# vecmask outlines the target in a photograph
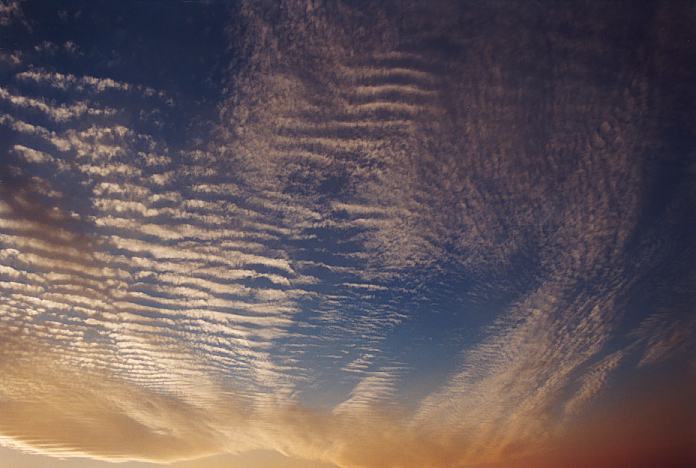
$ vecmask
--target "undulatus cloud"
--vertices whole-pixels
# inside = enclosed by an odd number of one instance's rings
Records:
[[[270,449],[295,460],[345,467],[580,466],[688,466],[696,461],[696,418],[691,402],[694,386],[695,204],[693,25],[696,9],[687,3],[584,2],[571,4],[499,2],[196,2],[45,5],[41,2],[0,0],[0,124],[0,444],[42,456],[114,462],[194,463],[216,467],[208,456]]]

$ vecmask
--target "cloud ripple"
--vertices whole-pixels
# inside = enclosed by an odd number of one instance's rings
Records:
[[[642,311],[631,300],[656,283],[650,271],[677,256],[693,258],[693,243],[668,231],[668,241],[650,217],[675,225],[694,200],[687,183],[674,189],[673,204],[655,212],[655,169],[683,156],[664,155],[666,137],[683,119],[669,113],[675,92],[663,80],[685,76],[686,49],[678,49],[667,63],[660,55],[685,29],[663,27],[674,22],[667,5],[657,4],[655,16],[625,20],[626,4],[552,10],[503,2],[473,7],[453,2],[382,4],[359,10],[347,4],[286,1],[274,6],[242,1],[228,34],[237,56],[209,141],[182,145],[158,130],[167,111],[186,112],[168,92],[149,85],[15,61],[0,91],[0,125],[8,143],[0,170],[0,372],[0,432],[5,444],[53,455],[164,462],[264,448],[344,466],[441,466],[505,461],[564,446],[576,427],[621,371],[639,374],[679,355],[693,373],[692,320],[684,317],[693,303],[693,267],[681,267],[679,300],[666,310]],[[406,351],[428,339],[430,333],[443,333],[441,343],[430,341],[427,352],[443,348],[425,366]],[[427,328],[441,318],[467,330],[465,339]],[[132,98],[152,113],[116,107]],[[12,2],[0,12],[17,16],[21,6]],[[637,45],[626,39],[643,33]]]

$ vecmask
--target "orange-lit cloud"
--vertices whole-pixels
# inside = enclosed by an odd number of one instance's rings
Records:
[[[660,386],[653,384],[628,387],[625,394],[595,407],[573,426],[555,428],[543,437],[520,437],[515,433],[503,434],[508,443],[505,451],[483,451],[472,454],[472,445],[481,441],[472,434],[454,433],[446,421],[425,426],[414,422],[406,413],[372,407],[352,413],[327,413],[284,402],[269,403],[268,407],[251,410],[231,394],[213,386],[208,387],[211,392],[196,399],[153,391],[103,375],[78,372],[52,358],[49,350],[15,337],[4,337],[4,346],[12,346],[15,352],[22,346],[28,347],[11,362],[2,360],[0,432],[19,448],[63,457],[86,456],[115,461],[136,460],[162,462],[201,457],[217,453],[239,453],[256,449],[276,450],[291,457],[326,462],[342,467],[383,467],[528,466],[533,461],[534,466],[685,466],[695,460],[696,419],[690,397],[695,389],[693,377],[670,378]],[[199,381],[198,392],[206,386]]]

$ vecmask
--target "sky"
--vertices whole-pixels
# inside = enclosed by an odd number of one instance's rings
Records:
[[[0,466],[73,468],[94,467],[154,468],[281,467],[315,468],[612,467],[696,467],[696,85],[696,4],[689,2],[593,2],[298,0],[256,1],[176,0],[82,1],[0,0]]]

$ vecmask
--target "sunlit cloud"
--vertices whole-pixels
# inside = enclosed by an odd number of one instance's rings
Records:
[[[52,13],[39,3],[0,1],[0,32],[17,38],[0,52],[0,444],[51,457],[166,463],[261,450],[342,467],[574,466],[610,466],[618,460],[646,460],[654,466],[690,459],[695,415],[686,410],[694,372],[694,226],[688,221],[694,202],[688,111],[692,71],[686,67],[693,9],[658,3],[648,15],[621,4],[569,6],[549,12],[536,4],[461,5],[451,2],[354,5],[285,1],[273,6],[255,2],[178,4],[155,12],[159,22],[197,34],[172,36],[155,25],[146,31],[135,19],[148,4],[113,6],[113,16],[81,3]],[[152,51],[124,44],[124,36],[154,43]],[[102,33],[104,17],[120,18]],[[597,446],[596,454],[583,453],[579,446]],[[60,23],[58,38],[46,15]],[[92,30],[93,42],[84,41],[82,30]]]

